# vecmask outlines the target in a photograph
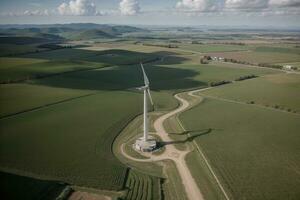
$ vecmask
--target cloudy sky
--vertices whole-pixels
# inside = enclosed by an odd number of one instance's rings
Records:
[[[252,26],[261,27],[265,26],[282,27],[291,27],[300,28],[300,0],[0,0],[0,24],[17,24],[26,23],[34,24],[57,23],[86,22],[99,23],[122,24],[157,25],[209,25],[244,26]]]

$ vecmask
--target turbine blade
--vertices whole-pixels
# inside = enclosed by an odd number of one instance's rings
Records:
[[[147,91],[151,104],[152,105],[154,105],[151,95],[150,90],[148,88]]]
[[[144,82],[147,87],[149,85],[149,81],[144,69],[143,65],[141,62],[141,66],[144,78]]]

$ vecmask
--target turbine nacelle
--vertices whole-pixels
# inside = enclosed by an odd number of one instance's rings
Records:
[[[149,80],[146,74],[142,63],[141,64],[141,68],[143,73],[144,81],[145,85],[137,88],[135,88],[141,91],[146,91],[146,94],[147,92],[149,98],[152,105],[154,105],[150,91],[149,82]]]

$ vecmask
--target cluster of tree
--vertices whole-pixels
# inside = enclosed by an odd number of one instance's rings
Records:
[[[203,43],[198,41],[194,41],[194,40],[190,43],[193,44],[205,44]]]
[[[263,67],[272,68],[279,69],[283,69],[283,66],[271,64],[263,63],[259,63],[258,66]]]
[[[53,43],[49,43],[45,44],[42,44],[37,47],[40,48],[51,50],[54,50],[68,48],[72,48],[72,46],[68,45],[66,45],[64,46]]]
[[[210,85],[212,87],[218,86],[226,84],[231,83],[231,81],[223,80],[224,81],[215,82],[211,82]]]
[[[183,43],[181,41],[175,40],[170,40],[171,43]]]
[[[177,45],[169,44],[155,44],[143,43],[144,46],[153,46],[167,48],[178,48],[178,46]]]
[[[204,57],[200,58],[200,63],[203,64],[208,64],[210,60],[212,60],[211,56],[205,55]]]
[[[255,65],[255,64],[244,61],[240,61],[235,59],[229,58],[224,58],[224,62],[239,63],[240,64]]]
[[[231,45],[237,45],[244,46],[247,44],[240,42],[214,42],[210,44],[218,44]]]
[[[240,81],[254,78],[259,77],[255,75],[249,75],[245,76],[242,76],[234,80],[236,81]]]

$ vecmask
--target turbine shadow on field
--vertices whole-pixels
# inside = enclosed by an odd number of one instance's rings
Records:
[[[55,76],[34,80],[32,84],[44,85],[53,87],[64,88],[90,90],[125,90],[143,85],[142,73],[139,64],[140,61],[146,62],[138,58],[141,54],[143,59],[153,59],[155,61],[145,64],[145,69],[150,80],[150,84],[151,90],[161,91],[162,90],[176,90],[185,89],[207,85],[203,82],[192,79],[200,73],[191,69],[173,68],[175,67],[162,66],[159,64],[179,64],[183,62],[185,58],[174,55],[167,55],[169,52],[156,52],[144,55],[144,53],[126,51],[122,50],[121,52],[125,55],[129,56],[133,56],[132,61],[136,64],[126,64],[128,65],[118,64],[113,66],[97,69],[67,73],[63,73]],[[113,64],[113,61],[120,58],[111,57],[110,59],[100,61],[103,63],[108,62],[107,64]],[[162,57],[166,55],[168,56],[168,61],[166,63],[158,61],[157,57]],[[92,56],[94,60],[96,56]]]
[[[182,134],[183,135],[187,135],[187,138],[182,140],[169,141],[165,141],[159,142],[158,146],[159,145],[161,147],[172,144],[178,144],[182,143],[191,142],[196,138],[211,133],[212,129],[210,127],[209,129],[201,130],[191,131],[187,131]]]

